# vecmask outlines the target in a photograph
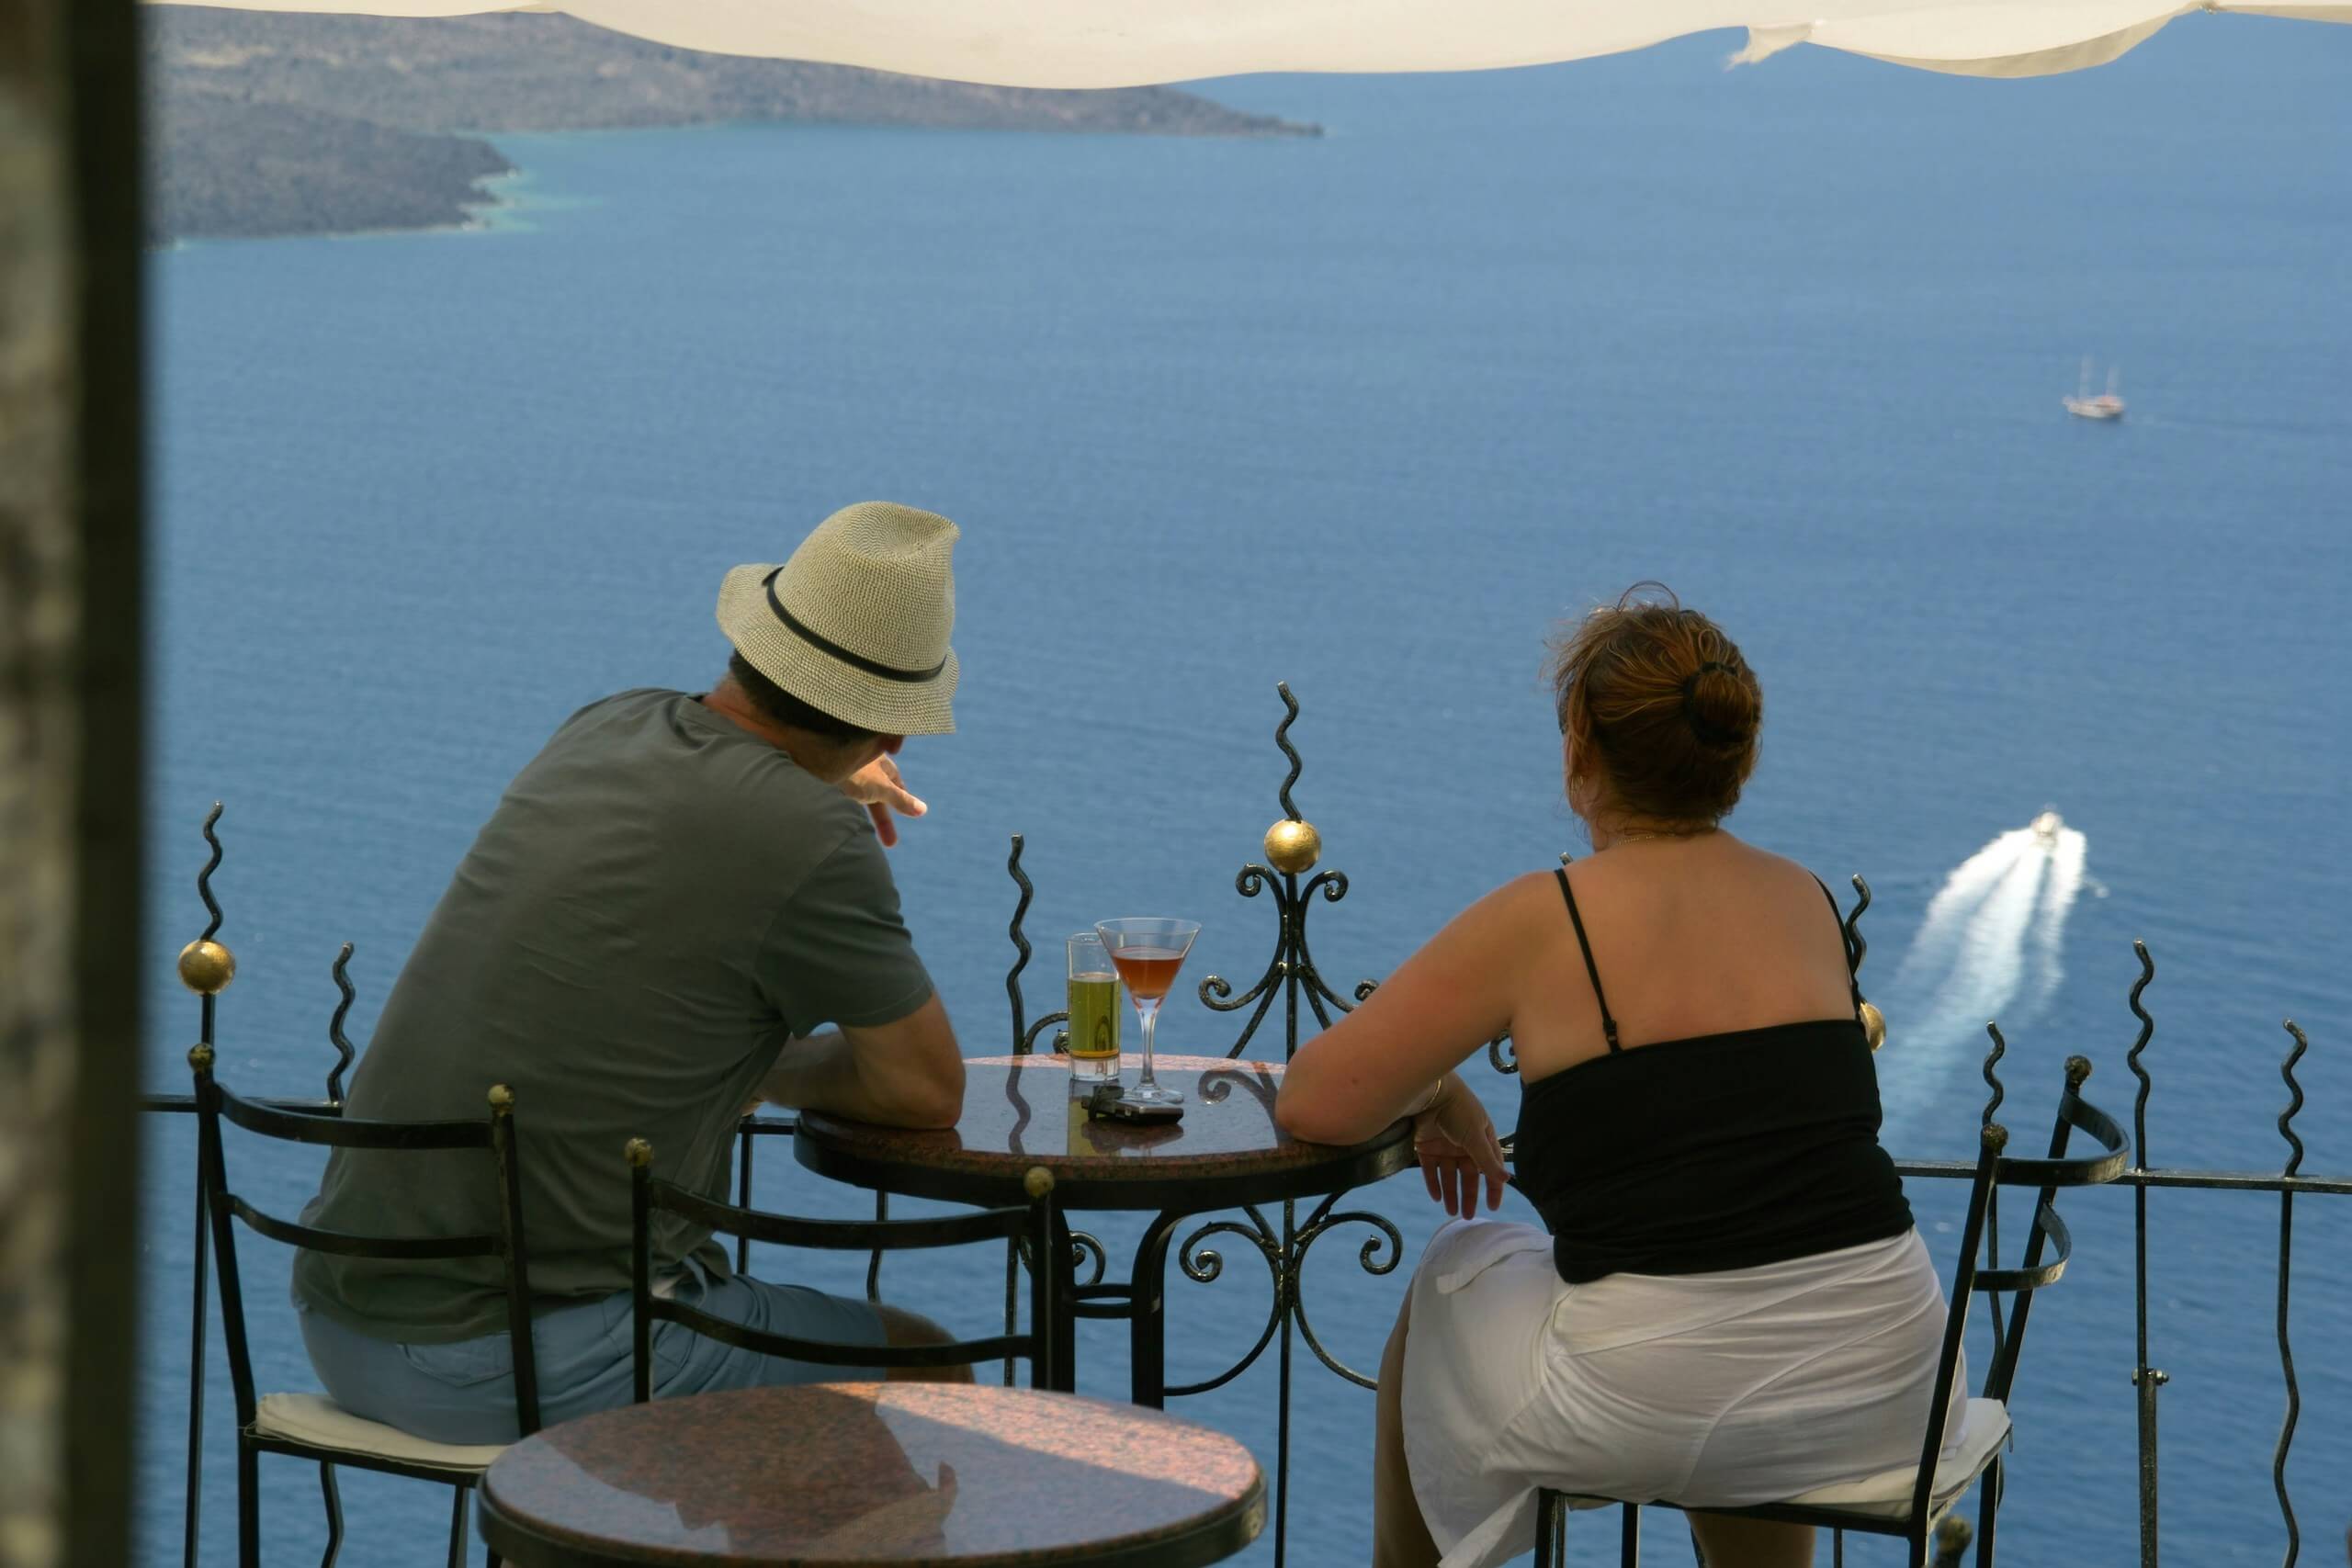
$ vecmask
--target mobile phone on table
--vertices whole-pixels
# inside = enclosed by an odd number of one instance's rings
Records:
[[[1124,1087],[1116,1082],[1101,1085],[1089,1094],[1083,1102],[1091,1117],[1114,1120],[1134,1123],[1164,1123],[1180,1120],[1184,1107],[1180,1103],[1136,1103],[1123,1099]]]

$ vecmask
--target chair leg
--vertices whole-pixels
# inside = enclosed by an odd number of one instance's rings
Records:
[[[1539,1489],[1535,1535],[1534,1568],[1558,1568],[1564,1548],[1563,1520],[1565,1512],[1559,1495],[1548,1489]]]
[[[1981,1491],[1982,1500],[1978,1515],[1976,1537],[1976,1568],[1993,1568],[1996,1517],[2005,1483],[2005,1469],[2002,1460],[1996,1456],[1985,1472]]]
[[[1833,1551],[1832,1561],[1832,1568],[1843,1568],[1843,1529],[1833,1529],[1832,1537]]]
[[[455,1495],[452,1512],[451,1529],[447,1561],[449,1568],[468,1568],[467,1529],[470,1487],[463,1484],[453,1487]]]
[[[239,1562],[241,1568],[261,1568],[257,1451],[240,1436],[237,1467]]]
[[[1621,1505],[1621,1568],[1639,1568],[1640,1512],[1638,1504],[1629,1502]]]
[[[332,1568],[338,1556],[344,1535],[344,1521],[337,1481],[333,1462],[322,1461],[319,1467],[327,1529],[327,1541],[320,1568]]]

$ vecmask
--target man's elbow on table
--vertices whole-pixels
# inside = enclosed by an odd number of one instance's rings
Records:
[[[960,1056],[938,1070],[912,1075],[905,1084],[899,1104],[899,1124],[909,1128],[931,1130],[953,1128],[960,1118],[964,1094],[964,1070]]]
[[[910,1015],[884,1026],[842,1029],[876,1119],[893,1125],[920,1129],[943,1129],[954,1126],[961,1114],[966,1076],[958,1044],[942,1003],[935,994]]]

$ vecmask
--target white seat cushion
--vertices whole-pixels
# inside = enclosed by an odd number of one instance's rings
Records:
[[[2012,1432],[2006,1407],[2000,1401],[1972,1398],[1967,1401],[1956,1443],[1939,1458],[1931,1513],[1940,1514],[1976,1479]],[[1907,1518],[1918,1467],[1906,1466],[1806,1492],[1785,1501],[1797,1506],[1834,1508],[1893,1519]],[[1616,1506],[1617,1499],[1571,1495],[1563,1498],[1568,1507],[1582,1510]]]
[[[259,1400],[252,1432],[257,1437],[280,1438],[349,1453],[461,1472],[480,1472],[503,1452],[506,1445],[452,1445],[435,1442],[354,1415],[321,1393],[271,1393]]]

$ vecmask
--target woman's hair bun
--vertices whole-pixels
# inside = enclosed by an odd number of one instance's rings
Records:
[[[1642,818],[1678,823],[1713,823],[1730,812],[1756,762],[1762,714],[1761,687],[1736,645],[1702,613],[1683,607],[1662,584],[1638,583],[1611,606],[1596,609],[1555,642],[1552,671],[1563,733],[1573,738],[1577,756],[1598,761],[1622,807]]]
[[[1713,747],[1737,747],[1748,744],[1754,739],[1760,708],[1759,694],[1752,679],[1742,680],[1742,670],[1725,661],[1706,659],[1680,684],[1682,716],[1700,743]]]

